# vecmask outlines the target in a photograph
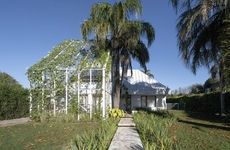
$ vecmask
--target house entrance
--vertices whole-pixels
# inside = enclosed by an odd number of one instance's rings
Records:
[[[126,97],[125,102],[125,111],[130,112],[131,112],[131,96],[130,95]]]

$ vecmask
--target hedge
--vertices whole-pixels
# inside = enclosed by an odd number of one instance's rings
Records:
[[[18,82],[9,75],[5,73],[0,72],[0,115],[0,120],[11,119],[19,118],[21,117],[25,117],[29,115],[29,107],[28,90],[23,88]]]
[[[186,96],[175,97],[171,97],[167,98],[166,102],[169,103],[178,103],[181,105],[179,106],[184,106],[183,110],[184,109],[187,111],[198,112],[202,112],[211,114],[220,113],[220,92],[213,92],[215,93],[201,94],[197,94]],[[230,92],[226,92],[228,93],[225,93],[225,108],[226,112],[230,113]]]

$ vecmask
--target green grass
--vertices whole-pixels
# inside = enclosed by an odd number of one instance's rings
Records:
[[[140,133],[141,139],[144,145],[145,149],[155,149],[168,150],[172,149],[191,150],[230,150],[230,131],[229,120],[215,116],[207,116],[203,114],[195,113],[187,113],[183,111],[171,111],[167,112],[163,111],[164,112],[158,111],[160,112],[145,113],[141,112],[135,115],[134,116],[134,120]]]
[[[7,149],[8,150],[16,150],[24,149],[28,150],[33,149],[40,149],[38,150],[47,149],[51,150],[54,149],[61,149],[70,143],[72,139],[76,137],[76,135],[81,135],[87,131],[89,131],[95,128],[97,128],[97,124],[96,122],[92,122],[70,123],[32,123],[31,121],[31,123],[20,125],[13,126],[9,127],[4,127],[0,128],[0,149],[3,150]]]
[[[171,111],[169,112],[173,113],[178,120],[170,129],[170,134],[173,138],[174,142],[176,142],[181,149],[191,150],[202,149],[228,150],[230,149],[230,127],[226,125],[226,122],[222,119],[218,118],[214,116],[206,116],[202,114],[194,113],[186,113],[183,111]]]
[[[172,149],[177,146],[173,143],[173,142],[172,138],[169,135],[169,130],[170,128],[176,120],[166,112],[158,112],[154,114],[152,113],[143,112],[139,112],[135,114],[134,115],[134,121],[136,124],[137,129],[139,133],[144,146],[146,150],[156,150],[154,149],[168,150]]]

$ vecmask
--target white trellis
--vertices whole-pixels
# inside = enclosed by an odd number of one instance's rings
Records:
[[[77,78],[77,82],[72,82],[71,84],[73,85],[70,85],[69,80],[69,73],[77,70],[75,69],[66,68],[60,69],[60,68],[54,71],[56,72],[58,71],[63,72],[63,76],[65,76],[64,88],[65,90],[63,93],[65,94],[61,96],[66,100],[64,100],[65,104],[63,109],[63,107],[58,109],[57,105],[59,104],[57,102],[58,100],[54,98],[56,96],[56,92],[57,91],[53,90],[51,94],[49,95],[44,96],[45,92],[47,89],[47,87],[43,87],[41,91],[42,100],[42,104],[41,109],[44,110],[44,107],[45,99],[50,98],[50,100],[53,105],[53,115],[56,115],[57,112],[63,112],[68,113],[68,109],[71,98],[70,95],[77,95],[77,99],[78,109],[83,109],[87,113],[89,113],[91,120],[93,113],[93,99],[98,95],[95,94],[101,95],[101,103],[99,103],[99,104],[102,109],[102,117],[106,117],[106,108],[107,106],[111,108],[110,87],[109,78],[106,78],[106,73],[105,68],[98,68],[82,69],[81,71],[77,71],[76,74]],[[81,77],[82,72],[88,72],[90,76],[84,76],[83,75],[84,79],[90,81],[86,83],[82,82]],[[101,77],[101,81],[96,81],[95,83],[95,76],[91,73],[96,71],[101,73],[96,77]],[[30,93],[30,94],[30,112],[32,112],[33,104],[32,105],[33,97],[32,93]],[[83,96],[88,97],[85,99],[88,106],[81,102]],[[45,77],[46,75],[43,71],[42,76],[43,83],[45,81]],[[56,89],[56,83],[54,79],[53,84],[54,88],[52,89]],[[80,117],[81,113],[78,113],[78,119],[80,119]],[[30,89],[33,89],[32,85]],[[40,107],[38,103],[37,107]],[[94,94],[94,98],[93,97]]]
[[[102,117],[105,117],[106,115],[106,107],[107,105],[111,107],[111,105],[110,98],[107,97],[110,97],[110,92],[111,91],[107,90],[106,85],[107,84],[109,84],[109,80],[107,80],[106,81],[105,68],[95,68],[93,69],[84,69],[80,72],[78,72],[78,81],[77,85],[78,89],[77,91],[78,95],[78,105],[79,109],[89,110],[90,118],[92,118],[93,110],[93,102],[98,103],[102,109]],[[82,72],[88,72],[89,76],[83,76],[83,78],[87,77],[89,82],[84,83],[82,81],[81,83],[81,76]],[[96,80],[92,78],[96,76],[92,73],[96,71],[102,73],[97,74],[97,78],[101,76],[101,81],[96,81],[97,83],[95,83],[95,81]],[[87,97],[86,102],[87,100],[87,104],[82,102],[84,96],[83,96],[84,95]],[[97,100],[95,99],[100,97],[101,94],[101,100],[100,102],[96,101]],[[80,114],[79,113],[78,118],[80,118]],[[99,87],[96,85],[97,84],[99,84]],[[108,98],[106,102],[106,97]],[[102,82],[100,83],[97,82]]]
[[[78,112],[77,115],[78,121],[83,114],[89,114],[89,118],[91,119],[95,112],[94,107],[100,108],[102,117],[106,117],[106,110],[109,106],[111,109],[111,96],[110,92],[111,88],[110,79],[108,75],[109,69],[106,70],[107,66],[106,65],[108,61],[108,56],[105,60],[103,57],[104,62],[97,61],[91,58],[89,50],[84,57],[81,53],[81,49],[85,48],[85,44],[81,42],[72,41],[63,43],[66,45],[59,45],[59,49],[55,49],[46,57],[42,59],[39,63],[32,66],[28,72],[28,76],[30,81],[30,114],[33,114],[35,112],[47,112],[51,114],[51,112],[54,116],[58,113],[63,113],[68,114],[73,102],[77,104],[77,108]]]

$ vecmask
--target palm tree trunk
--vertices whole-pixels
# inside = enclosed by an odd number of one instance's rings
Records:
[[[112,107],[115,108],[119,108],[120,106],[120,88],[121,90],[120,83],[120,79],[119,62],[120,62],[119,59],[119,51],[117,50],[112,50],[112,57],[111,55],[112,59],[111,68],[112,86]]]

